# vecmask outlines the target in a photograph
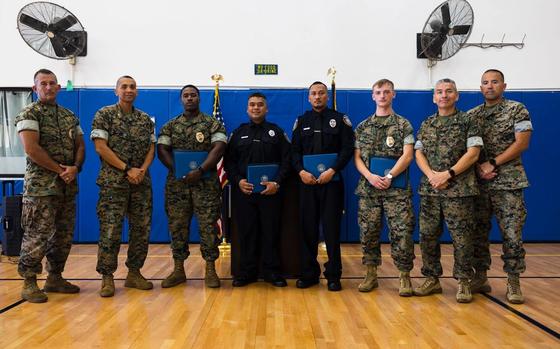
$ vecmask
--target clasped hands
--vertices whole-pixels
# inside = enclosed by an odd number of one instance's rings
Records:
[[[320,174],[319,178],[314,178],[316,177],[312,174],[304,170],[299,171],[299,175],[303,183],[307,185],[326,184],[330,182],[335,174],[336,174],[336,171],[331,168],[329,168]]]
[[[277,193],[278,191],[278,186],[276,182],[268,181],[264,181],[260,183],[260,184],[266,187],[262,192],[259,193],[262,195],[273,195]],[[252,194],[254,189],[254,185],[250,183],[245,179],[241,179],[238,184],[238,185],[243,194],[249,195]]]
[[[59,175],[63,181],[67,184],[71,183],[75,179],[78,172],[78,168],[75,166],[71,166],[59,164],[59,165],[63,170]]]
[[[491,164],[488,161],[481,164],[477,164],[476,168],[478,177],[485,180],[490,180],[497,176],[497,172],[495,166]]]

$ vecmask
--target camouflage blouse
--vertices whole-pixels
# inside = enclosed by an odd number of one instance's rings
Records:
[[[146,113],[134,107],[131,113],[125,114],[117,104],[104,107],[97,111],[92,123],[92,129],[90,137],[93,140],[98,138],[107,140],[108,147],[123,161],[127,163],[130,167],[134,167],[138,168],[142,166],[149,151],[151,144],[155,142],[155,128],[154,123]],[[129,183],[121,169],[116,168],[102,160],[101,168],[96,183],[100,186],[119,188],[129,188]],[[149,171],[148,170],[141,185],[151,186],[151,181]]]
[[[385,157],[397,159],[403,154],[404,145],[410,144],[414,144],[413,128],[408,120],[398,114],[393,114],[386,117],[380,117],[373,115],[361,122],[357,127],[355,131],[355,148],[359,150],[361,158],[368,169],[371,157]],[[361,196],[372,195],[394,196],[406,194],[411,195],[410,183],[408,189],[391,188],[384,190],[380,190],[372,186],[365,177],[361,176],[354,194]]]
[[[467,151],[469,147],[483,145],[477,123],[471,121],[467,114],[458,110],[455,114],[448,116],[439,116],[437,113],[427,118],[422,124],[418,133],[415,149],[421,150],[427,159],[432,170],[440,172],[450,169]],[[419,191],[420,195],[455,197],[464,197],[478,195],[478,186],[473,165],[470,168],[449,181],[448,188],[441,190],[433,189],[426,176],[422,175]]]
[[[523,132],[532,131],[533,129],[528,110],[519,102],[504,99],[503,101],[491,107],[487,107],[483,104],[472,109],[467,113],[478,122],[484,144],[479,162],[483,162],[496,157],[507,149],[515,140],[515,132]],[[527,188],[529,184],[524,168],[521,157],[519,157],[499,166],[497,170],[498,175],[493,179],[489,181],[482,181],[481,183],[490,189],[499,190],[509,190]]]
[[[79,119],[69,110],[57,104],[53,105],[46,104],[36,101],[23,109],[15,119],[15,125],[18,132],[29,130],[39,132],[39,144],[55,162],[66,165],[75,165],[75,140],[77,135],[84,135],[79,123]],[[56,173],[42,167],[27,157],[27,161],[24,188],[24,196],[76,195],[78,189],[76,179],[67,185]]]

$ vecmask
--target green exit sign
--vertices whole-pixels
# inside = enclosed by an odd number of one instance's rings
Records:
[[[254,74],[257,75],[278,75],[278,65],[276,64],[255,64],[254,67]]]

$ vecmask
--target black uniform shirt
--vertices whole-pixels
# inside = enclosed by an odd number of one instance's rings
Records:
[[[286,178],[290,168],[290,144],[283,130],[276,124],[270,123],[265,120],[260,125],[252,122],[241,124],[230,136],[225,158],[225,166],[228,176],[237,186],[241,179],[246,179],[247,173],[247,166],[250,164],[259,164],[274,163],[279,164],[279,171],[275,182],[280,183]]]
[[[343,114],[327,108],[319,113],[312,110],[298,117],[294,125],[292,137],[292,165],[298,173],[303,169],[303,155],[318,154],[337,153],[338,155],[333,168],[336,172],[341,172],[353,155],[354,149],[354,135],[351,123],[348,117]],[[318,145],[316,133],[320,135],[320,141]]]

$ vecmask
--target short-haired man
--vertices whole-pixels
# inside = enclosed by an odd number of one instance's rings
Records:
[[[309,86],[308,97],[312,109],[297,118],[294,125],[292,137],[292,165],[301,178],[300,193],[300,225],[302,237],[302,266],[301,277],[295,285],[299,288],[307,288],[319,283],[320,267],[317,261],[319,233],[319,224],[321,223],[326,245],[328,258],[324,273],[329,291],[340,291],[342,287],[340,281],[342,270],[340,247],[340,226],[344,204],[344,186],[341,172],[351,158],[354,150],[354,136],[351,123],[348,117],[327,107],[328,93],[326,85],[317,81]],[[318,178],[304,168],[302,159],[306,155],[327,154],[335,152],[336,158],[333,165],[322,172]],[[339,180],[333,180],[336,174]]]
[[[77,293],[81,289],[67,281],[61,276],[71,248],[76,216],[77,175],[84,161],[85,149],[82,130],[78,120],[71,111],[57,104],[56,97],[61,88],[54,73],[46,68],[35,72],[33,91],[37,94],[38,100],[27,106],[15,119],[15,124],[27,157],[23,198],[22,225],[24,232],[18,268],[18,272],[25,279],[21,297],[31,303],[47,302],[48,298],[44,292]],[[42,272],[42,260],[46,255],[48,276],[43,290],[39,289],[36,280],[36,275]]]
[[[203,259],[206,261],[205,278],[206,287],[215,288],[220,287],[220,280],[215,269],[215,261],[219,256],[218,246],[220,242],[215,225],[220,215],[221,205],[221,188],[216,169],[217,164],[224,154],[226,143],[226,132],[222,123],[215,118],[201,112],[199,108],[200,100],[200,94],[198,88],[193,85],[186,85],[181,90],[180,94],[184,112],[166,123],[161,130],[158,137],[158,156],[160,160],[169,170],[166,182],[165,197],[165,206],[172,240],[171,245],[174,263],[174,270],[162,283],[162,287],[166,288],[175,286],[186,281],[184,262],[190,254],[188,245],[191,219],[194,213],[197,217],[199,225],[200,241],[200,247]],[[208,153],[207,157],[199,167],[190,171],[183,179],[175,179],[173,154],[173,150],[203,151]],[[206,172],[210,176],[203,176]]]
[[[277,125],[266,120],[268,110],[266,98],[262,93],[256,92],[249,96],[247,104],[247,112],[250,122],[241,124],[230,136],[225,159],[226,171],[233,184],[233,203],[236,209],[234,218],[238,227],[240,246],[240,265],[238,274],[234,276],[233,287],[242,287],[257,280],[259,269],[259,256],[261,256],[264,280],[277,287],[283,287],[287,285],[286,281],[280,274],[279,241],[280,236],[282,209],[282,199],[279,190],[290,169],[290,144],[284,131]],[[264,164],[278,164],[278,171],[275,178],[258,183],[265,187],[261,192],[255,192],[255,184],[248,182],[248,167]]]
[[[442,289],[438,278],[442,275],[441,254],[439,239],[443,231],[443,219],[446,223],[454,245],[454,261],[453,276],[460,281],[456,297],[457,302],[464,303],[471,302],[470,280],[473,274],[472,265],[472,242],[474,199],[479,192],[473,164],[477,161],[482,143],[477,125],[463,112],[456,109],[456,103],[459,97],[455,82],[450,79],[443,79],[436,82],[433,99],[438,109],[437,113],[427,118],[421,125],[415,146],[417,163],[423,174],[419,190],[420,199],[420,244],[423,262],[422,273],[426,278],[424,284],[414,290],[414,295],[423,296],[435,293],[441,293]]]
[[[153,284],[142,276],[140,272],[148,253],[148,241],[151,228],[152,208],[152,196],[151,179],[148,169],[154,159],[155,147],[154,124],[149,115],[138,109],[133,104],[138,94],[136,81],[131,76],[121,76],[117,81],[115,93],[118,98],[117,104],[104,107],[96,112],[92,125],[91,138],[102,161],[96,184],[100,187],[97,211],[100,226],[100,233],[97,265],[96,269],[102,276],[102,286],[100,292],[101,297],[112,297],[115,291],[113,275],[117,267],[124,217],[128,218],[129,232],[129,244],[126,264],[129,270],[124,286],[144,290],[153,289]]]
[[[523,104],[503,98],[503,94],[507,86],[502,71],[491,69],[483,72],[480,88],[485,100],[483,104],[469,111],[470,116],[478,121],[484,145],[477,168],[480,186],[480,194],[475,201],[476,209],[476,227],[473,239],[474,247],[473,265],[476,271],[472,283],[473,292],[490,292],[491,288],[488,282],[486,273],[491,263],[489,247],[489,233],[491,229],[491,216],[495,215],[503,237],[503,251],[502,258],[504,262],[503,270],[508,274],[506,299],[511,303],[518,304],[525,302],[520,286],[519,275],[525,271],[525,252],[522,241],[522,229],[527,215],[522,190],[530,185],[521,160],[521,154],[528,148],[533,129],[529,113]]]
[[[413,158],[414,144],[413,128],[408,120],[393,111],[392,102],[396,94],[393,83],[387,79],[382,79],[373,84],[372,97],[376,104],[376,112],[359,124],[355,131],[355,144],[354,159],[356,167],[362,175],[355,192],[359,197],[358,220],[363,254],[362,263],[366,265],[367,271],[365,278],[358,288],[362,292],[368,292],[378,286],[377,268],[381,263],[380,237],[383,213],[387,216],[392,257],[400,273],[399,295],[412,297],[413,291],[409,273],[413,269],[414,251],[414,243],[412,237],[415,221],[412,205],[412,192],[408,180],[405,188],[393,187],[392,180],[407,170]],[[370,162],[372,156],[384,162],[383,158],[392,159],[396,161],[386,174],[371,173]]]

